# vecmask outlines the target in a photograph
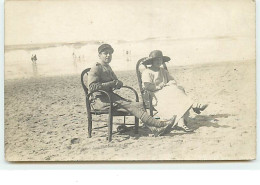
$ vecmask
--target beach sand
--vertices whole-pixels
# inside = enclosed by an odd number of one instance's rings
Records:
[[[184,87],[188,95],[195,101],[209,104],[208,108],[199,115],[193,115],[188,126],[196,130],[191,133],[186,133],[180,130],[174,130],[162,137],[151,137],[149,130],[140,125],[139,134],[134,134],[133,130],[123,134],[114,134],[112,142],[106,141],[107,127],[97,131],[93,131],[92,139],[87,137],[87,118],[84,92],[80,82],[80,75],[76,75],[39,78],[5,80],[5,158],[9,161],[95,161],[140,160],[144,161],[151,160],[247,160],[254,159],[256,155],[256,116],[255,75],[255,61],[246,61],[244,62],[231,62],[178,67],[169,69],[170,73],[175,77],[178,83]],[[135,71],[126,71],[115,73],[126,85],[134,87],[139,93],[139,89]],[[94,116],[93,127],[100,126],[106,124],[106,116]],[[123,117],[118,117],[114,122],[114,129],[123,122]],[[131,92],[122,90],[123,97],[131,97]],[[134,117],[127,117],[127,123],[134,123]]]

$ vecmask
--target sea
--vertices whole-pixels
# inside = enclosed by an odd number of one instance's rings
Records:
[[[232,37],[222,36],[224,37],[187,38],[178,39],[170,38],[149,38],[144,40],[130,41],[119,40],[87,42],[63,43],[45,43],[22,45],[13,45],[5,46],[5,79],[12,79],[29,78],[50,76],[71,75],[79,75],[83,70],[92,66],[99,61],[97,49],[101,43],[110,43],[114,49],[113,58],[111,64],[110,64],[114,71],[135,70],[136,64],[138,60],[144,57],[148,57],[150,52],[153,50],[161,50],[163,54],[170,57],[172,61],[169,61],[168,66],[180,66],[193,65],[205,63],[233,61],[254,60],[255,58],[255,38],[249,37]],[[31,59],[35,54],[37,58],[36,62],[31,60]]]

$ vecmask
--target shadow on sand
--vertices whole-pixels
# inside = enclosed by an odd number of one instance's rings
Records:
[[[231,126],[225,125],[219,125],[218,122],[219,122],[219,118],[227,118],[230,116],[234,116],[230,114],[216,114],[214,115],[198,115],[195,117],[190,119],[188,123],[187,124],[188,127],[195,131],[201,127],[205,127],[224,128],[228,128]],[[151,135],[152,134],[150,130],[146,127],[139,127],[139,133],[137,134],[135,134],[133,129],[127,132],[123,133],[119,133],[119,135],[127,135],[136,139],[138,139],[141,137],[147,137]],[[182,128],[175,127],[170,131],[172,132],[164,135],[166,136],[170,136],[181,135],[192,134],[195,132],[186,132],[181,129]]]
[[[206,127],[223,128],[227,128],[231,126],[225,125],[220,125],[218,124],[219,120],[218,118],[228,118],[228,117],[233,115],[229,114],[216,114],[214,115],[198,115],[194,118],[189,121],[189,123],[187,123],[187,126],[192,129],[195,130],[201,127]]]

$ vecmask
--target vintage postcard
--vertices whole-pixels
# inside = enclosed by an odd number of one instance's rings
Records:
[[[251,0],[146,0],[140,1],[134,0],[38,1],[24,1],[6,0],[5,5],[5,83],[4,87],[5,143],[5,157],[7,161],[147,161],[192,160],[254,160],[256,156],[256,85],[255,2]]]

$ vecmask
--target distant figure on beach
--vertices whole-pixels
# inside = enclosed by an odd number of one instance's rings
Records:
[[[37,69],[37,65],[36,60],[37,62],[37,58],[36,54],[34,55],[32,55],[31,59],[32,63],[33,73],[34,76],[37,76],[38,72]]]
[[[126,54],[126,58],[127,62],[131,61],[131,50],[128,51],[127,49],[125,53]]]
[[[102,44],[98,49],[98,54],[100,62],[96,63],[91,69],[88,76],[88,84],[90,92],[98,90],[103,90],[107,91],[110,95],[115,105],[115,109],[124,109],[131,113],[141,120],[152,132],[155,136],[159,136],[164,134],[165,131],[169,126],[170,128],[173,121],[174,123],[175,119],[174,117],[172,120],[164,121],[160,121],[155,119],[145,112],[142,102],[133,102],[124,98],[113,92],[114,89],[119,89],[123,86],[123,82],[119,80],[109,64],[111,61],[114,50],[111,45],[107,44]],[[100,93],[96,93],[92,98],[93,104],[93,109],[109,109],[110,104],[108,98]]]
[[[76,62],[77,58],[77,57],[73,51],[72,57],[74,69],[77,73],[77,60]]]
[[[31,58],[32,62],[36,63],[37,59],[36,53],[34,56],[33,53]]]
[[[166,69],[159,67],[165,62],[170,61],[170,58],[166,56],[163,56],[162,51],[156,50],[151,52],[149,56],[142,63],[146,65],[150,65],[151,66],[144,70],[142,74],[142,78],[143,84],[146,90],[153,92],[153,104],[155,108],[158,112],[158,116],[160,116],[160,120],[170,120],[173,116],[177,115],[174,126],[175,124],[182,129],[187,132],[193,131],[189,128],[188,128],[186,124],[189,116],[189,111],[192,110],[199,115],[208,105],[207,104],[203,105],[194,103],[186,94],[184,88],[178,85],[174,78],[169,73]]]

